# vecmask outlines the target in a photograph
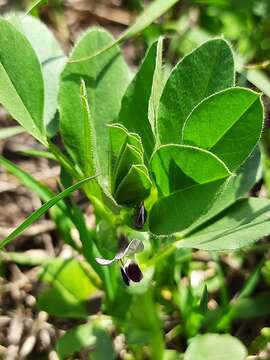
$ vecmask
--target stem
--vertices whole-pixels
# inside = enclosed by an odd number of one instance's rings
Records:
[[[60,149],[49,140],[49,149],[56,158],[61,165],[65,168],[68,173],[72,175],[75,179],[80,180],[83,178],[82,174],[79,173],[71,163],[67,157],[62,153]]]
[[[154,256],[146,263],[145,268],[150,267],[163,260],[170,256],[177,248],[175,245],[176,244],[171,244],[167,246],[162,250],[161,249],[160,253],[155,256]]]

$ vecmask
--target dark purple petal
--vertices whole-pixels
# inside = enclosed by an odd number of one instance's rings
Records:
[[[125,267],[125,272],[129,279],[133,281],[134,282],[140,282],[142,280],[143,276],[143,274],[140,269],[137,263],[131,261],[129,265]]]
[[[123,267],[121,267],[121,274],[124,282],[128,287],[130,282],[130,281],[127,275],[126,274],[126,273]]]
[[[135,216],[134,221],[134,226],[138,229],[142,229],[146,221],[147,217],[147,213],[143,203],[142,203]]]

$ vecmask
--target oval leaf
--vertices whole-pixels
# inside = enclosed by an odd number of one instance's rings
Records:
[[[151,166],[155,179],[157,185],[163,196],[167,195],[178,190],[197,184],[202,184],[206,183],[227,177],[232,174],[221,160],[211,153],[202,149],[190,146],[182,145],[163,145],[153,155],[151,162]]]
[[[187,117],[196,105],[204,99],[214,93],[234,85],[234,63],[232,51],[228,43],[222,39],[214,39],[203,44],[186,56],[176,66],[172,71],[170,76],[164,88],[160,101],[158,120],[157,124],[160,143],[164,144],[169,143],[180,143],[183,124]]]
[[[11,24],[2,18],[0,19],[0,101],[10,114],[33,136],[38,140],[45,145],[47,144],[45,130],[45,126],[43,120],[44,92],[42,73],[40,64],[28,40]]]
[[[238,201],[224,212],[221,219],[206,227],[201,231],[186,239],[179,241],[177,246],[180,248],[194,248],[209,251],[233,251],[238,250],[243,247],[248,246],[266,236],[270,234],[270,224],[269,220],[270,208],[270,203],[269,199],[251,198]]]
[[[122,97],[127,87],[130,77],[129,71],[120,52],[119,47],[116,46],[102,54],[96,59],[86,61],[82,64],[72,63],[67,64],[61,76],[60,93],[59,97],[60,111],[60,127],[63,140],[70,154],[77,164],[83,164],[81,145],[82,146],[84,134],[84,118],[85,114],[81,105],[80,90],[81,78],[85,81],[87,95],[89,103],[91,117],[96,134],[97,144],[95,149],[103,177],[108,178],[109,166],[108,161],[109,141],[108,130],[106,124],[111,123],[117,119],[120,108]],[[71,54],[70,59],[78,58],[95,51],[107,45],[113,40],[110,34],[103,30],[94,28],[85,33],[83,37],[78,42]]]
[[[192,341],[184,355],[184,360],[243,360],[247,357],[247,351],[244,345],[236,338],[230,335],[226,334],[203,334],[195,337]]]
[[[38,58],[41,65],[44,82],[45,97],[44,102],[44,121],[47,126],[47,132],[51,136],[56,133],[58,126],[55,115],[57,108],[57,99],[60,76],[66,61],[66,57],[54,35],[46,25],[37,18],[29,15],[25,16],[17,16],[13,14],[8,17],[15,27],[24,34],[32,46]]]
[[[196,221],[205,214],[218,195],[221,187],[224,181],[222,179],[208,184],[199,185],[195,185],[185,189],[177,191],[170,195],[162,198],[155,203],[151,210],[149,218],[149,227],[151,232],[158,235],[168,235],[176,232],[180,232],[187,229]]]
[[[258,141],[262,132],[263,120],[263,107],[259,94],[250,90],[242,88],[231,88],[220,92],[206,99],[195,108],[186,121],[183,128],[183,143],[200,147],[208,150],[217,155],[228,167],[232,171],[238,168],[250,154]],[[241,140],[241,146],[238,145]]]

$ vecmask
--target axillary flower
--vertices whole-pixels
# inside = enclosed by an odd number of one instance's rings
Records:
[[[128,286],[130,285],[130,281],[136,282],[136,283],[141,281],[143,277],[143,274],[140,269],[139,266],[135,260],[135,254],[143,251],[144,247],[143,242],[137,239],[133,239],[124,249],[117,253],[113,259],[96,258],[97,263],[104,266],[110,265],[116,262],[121,262],[121,273],[124,283]]]

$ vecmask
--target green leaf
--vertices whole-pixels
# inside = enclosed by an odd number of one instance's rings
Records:
[[[111,123],[117,119],[121,104],[121,100],[130,79],[130,74],[118,47],[114,48],[101,55],[98,59],[93,59],[81,64],[68,63],[62,73],[61,80],[59,100],[60,110],[60,126],[63,139],[67,149],[75,162],[82,166],[84,162],[81,146],[84,135],[84,122],[85,112],[81,105],[80,88],[82,78],[85,81],[87,96],[89,102],[90,112],[96,134],[96,152],[103,178],[107,179],[109,168],[108,160],[109,142],[108,130],[105,125]],[[70,59],[82,56],[86,54],[93,53],[101,47],[106,45],[112,41],[112,37],[106,31],[94,28],[85,33],[83,37],[78,42],[71,54]]]
[[[269,199],[253,198],[240,200],[223,212],[222,218],[199,231],[187,238],[177,242],[177,247],[182,248],[192,248],[201,249],[209,251],[226,251],[237,250],[243,247],[248,246],[257,241],[270,234],[270,224],[269,220],[270,204]]]
[[[48,201],[55,197],[55,193],[51,189],[35,179],[29,174],[10,161],[6,159],[0,155],[0,164],[3,166],[12,174],[25,186],[29,189],[34,192],[39,196],[42,201]],[[70,220],[68,211],[63,201],[59,201],[56,205],[56,207],[52,207],[50,210],[51,219],[55,221],[57,228],[60,234],[64,241],[75,248],[76,247],[72,238],[70,234],[72,224]]]
[[[115,198],[118,204],[130,204],[139,203],[143,200],[149,195],[151,187],[151,180],[149,177],[147,169],[144,165],[132,165],[130,169],[127,174],[120,183],[115,193]]]
[[[157,185],[163,196],[169,195],[171,193],[184,188],[197,184],[202,184],[228,177],[231,173],[224,163],[217,157],[211,153],[202,149],[185,145],[164,145],[156,150],[151,159],[151,166],[155,179]]]
[[[184,360],[244,360],[247,355],[247,351],[244,345],[236,338],[228,334],[212,334],[208,334],[200,335],[194,338],[186,351],[184,356]]]
[[[199,104],[192,112],[185,122],[182,135],[183,143],[188,144],[206,149],[217,155],[229,168],[232,171],[238,168],[250,154],[258,141],[262,132],[263,122],[263,106],[259,94],[247,89],[241,88],[230,88],[222,91],[209,97]],[[238,145],[241,141],[241,146]]]
[[[127,143],[133,146],[143,155],[143,149],[140,137],[137,134],[128,132],[126,128],[120,124],[115,123],[110,125],[109,126],[110,152],[110,182],[115,169],[115,167]]]
[[[35,0],[37,1],[33,1],[33,5],[32,3],[29,8],[27,10],[24,16],[26,16],[31,13],[35,10],[40,6],[46,3],[47,3],[48,0]]]
[[[169,10],[172,6],[176,4],[179,0],[156,0],[149,4],[149,6],[145,8],[145,10],[139,15],[135,21],[121,36],[121,40],[119,41],[125,41],[135,36],[145,29],[147,27],[153,22]]]
[[[154,135],[157,139],[157,125],[158,109],[162,92],[165,82],[165,77],[163,71],[162,55],[163,49],[163,38],[159,38],[157,45],[156,62],[155,67],[155,71],[153,77],[152,84],[151,95],[149,99],[148,114],[148,118]]]
[[[60,73],[62,72],[66,59],[66,58],[58,42],[48,27],[36,17],[28,16],[20,16],[20,14],[16,15],[13,14],[7,17],[21,33],[24,34],[32,46],[38,58],[41,65],[44,82],[44,89],[45,93],[44,104],[44,121],[47,126],[47,133],[51,136],[55,134],[57,127],[55,128],[55,132],[51,134],[49,130],[52,126],[52,122],[56,120],[54,118],[57,108],[57,98],[59,87]],[[48,128],[49,124],[50,128]]]
[[[157,360],[163,360],[164,350],[164,340],[163,340],[161,324],[159,319],[157,309],[155,305],[151,288],[147,288],[149,289],[140,294],[137,294],[133,296],[131,305],[127,314],[124,331],[126,338],[127,343],[130,345],[134,345],[138,346],[149,345],[151,346],[151,354],[149,358]]]
[[[161,144],[172,143],[180,143],[183,124],[193,108],[205,98],[219,91],[234,85],[234,63],[232,51],[228,43],[222,39],[214,39],[203,44],[186,56],[180,61],[172,71],[170,76],[164,88],[160,101],[157,128],[159,136],[159,140]]]
[[[129,171],[132,165],[143,165],[143,158],[141,153],[133,146],[127,143],[122,153],[119,158],[117,165],[116,163],[115,171],[113,175],[113,185],[114,193],[117,188],[123,179]]]
[[[112,341],[109,335],[107,330],[108,326],[111,326],[111,321],[102,319],[100,320],[93,320],[89,323],[84,324],[70,330],[65,333],[57,342],[56,347],[57,352],[61,359],[65,359],[71,357],[74,353],[86,348],[91,348],[91,359],[95,360],[100,359],[100,360],[105,359],[111,360],[116,358],[116,356]]]
[[[182,190],[177,191],[168,196],[162,198],[155,203],[151,210],[149,217],[149,228],[152,233],[159,235],[169,235],[176,232],[181,232],[188,229],[194,222],[199,220],[209,209],[214,201],[218,196],[222,185],[224,181],[222,180],[219,180],[201,185],[194,185]]]
[[[95,176],[93,176],[84,179],[71,186],[60,193],[53,198],[49,200],[45,203],[38,209],[35,211],[22,222],[11,234],[7,236],[4,240],[0,241],[0,249],[4,246],[6,245],[13,240],[30,226],[33,222],[37,220],[53,206],[59,201],[65,197],[69,195],[74,191],[81,187],[86,182],[95,178]]]
[[[151,3],[137,18],[133,24],[123,33],[115,40],[111,42],[106,46],[102,46],[98,49],[92,54],[83,54],[85,55],[71,60],[71,62],[76,63],[87,61],[103,54],[118,44],[127,40],[134,36],[138,35],[141,32],[153,22],[169,10],[172,6],[176,4],[179,0],[156,0]]]
[[[159,57],[160,47],[161,46],[159,42],[155,42],[149,49],[135,77],[129,86],[122,101],[122,105],[119,117],[119,122],[125,126],[130,131],[137,133],[141,138],[145,151],[146,157],[149,159],[152,153],[154,146],[154,136],[150,122],[148,118],[149,108],[149,103],[152,93],[152,89],[157,63],[157,57]]]
[[[12,25],[7,21],[0,17],[0,31],[1,35],[0,40],[0,102],[15,119],[32,135],[43,144],[47,146],[45,127],[43,120],[44,96],[44,90],[43,81],[40,64],[28,40]]]
[[[16,135],[24,132],[25,131],[24,128],[23,128],[19,126],[13,126],[9,127],[5,127],[1,129],[0,130],[0,140],[3,140]]]
[[[261,179],[262,175],[262,170],[260,164],[260,152],[259,147],[256,147],[252,154],[248,159],[237,171],[236,176],[232,176],[226,181],[225,181],[220,190],[219,195],[214,201],[209,209],[205,214],[201,216],[199,220],[194,222],[188,230],[191,231],[204,223],[208,221],[215,216],[220,217],[222,216],[222,211],[230,206],[237,200],[247,195],[247,194],[257,182]]]
[[[86,264],[74,259],[54,259],[45,265],[41,278],[42,281],[50,286],[43,292],[39,295],[37,303],[38,307],[52,315],[66,317],[83,318],[87,317],[88,313],[86,304],[90,297],[96,290],[92,283],[88,272],[90,271]]]

